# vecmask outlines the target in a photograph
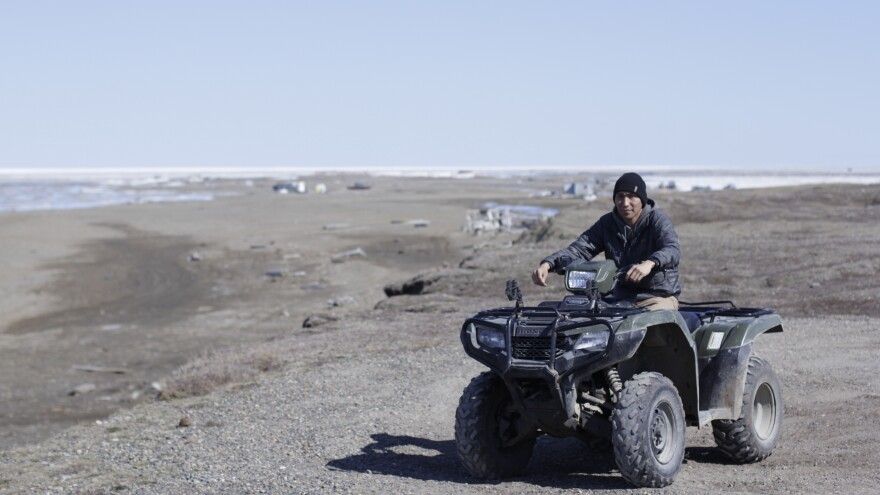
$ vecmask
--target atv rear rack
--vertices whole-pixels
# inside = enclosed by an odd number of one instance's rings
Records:
[[[771,314],[775,314],[776,310],[772,308],[744,308],[737,307],[732,301],[714,301],[694,303],[680,301],[679,305],[688,307],[680,307],[679,311],[684,312],[693,313],[703,321],[708,318],[710,323],[714,322],[715,318],[720,316],[737,317],[756,317]],[[715,304],[729,304],[731,307],[725,307],[709,306]]]

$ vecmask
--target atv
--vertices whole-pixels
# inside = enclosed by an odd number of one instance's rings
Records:
[[[780,382],[768,361],[752,354],[753,343],[760,334],[783,332],[782,321],[772,308],[741,308],[729,301],[682,303],[680,310],[648,311],[611,297],[620,275],[613,262],[581,262],[570,263],[564,270],[567,295],[560,301],[545,301],[534,307],[525,307],[515,281],[508,282],[507,296],[516,306],[481,311],[465,321],[459,334],[466,353],[490,369],[476,376],[464,390],[455,415],[455,443],[462,465],[473,477],[497,479],[519,475],[529,462],[537,436],[576,437],[593,446],[610,443],[616,465],[627,482],[638,487],[663,487],[672,483],[684,459],[685,426],[704,427],[711,423],[717,447],[730,461],[742,463],[758,462],[769,456],[779,440],[784,409]]]

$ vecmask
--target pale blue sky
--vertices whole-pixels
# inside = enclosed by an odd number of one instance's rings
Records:
[[[0,1],[0,167],[287,167],[354,166],[415,167],[669,165],[880,170],[880,2],[742,1],[733,2],[309,1]]]

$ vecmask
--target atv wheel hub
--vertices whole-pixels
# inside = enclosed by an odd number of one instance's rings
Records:
[[[664,401],[657,405],[652,414],[652,419],[650,425],[650,441],[654,455],[658,462],[666,464],[674,457],[677,447],[674,433],[675,421],[671,404]]]
[[[756,434],[760,439],[765,440],[771,436],[775,428],[776,408],[775,398],[772,390],[769,384],[765,382],[760,385],[755,393],[752,416]]]

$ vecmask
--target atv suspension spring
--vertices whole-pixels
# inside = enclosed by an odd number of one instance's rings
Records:
[[[614,395],[618,396],[623,389],[623,385],[620,376],[616,367],[611,367],[606,370],[605,377],[609,387]]]

